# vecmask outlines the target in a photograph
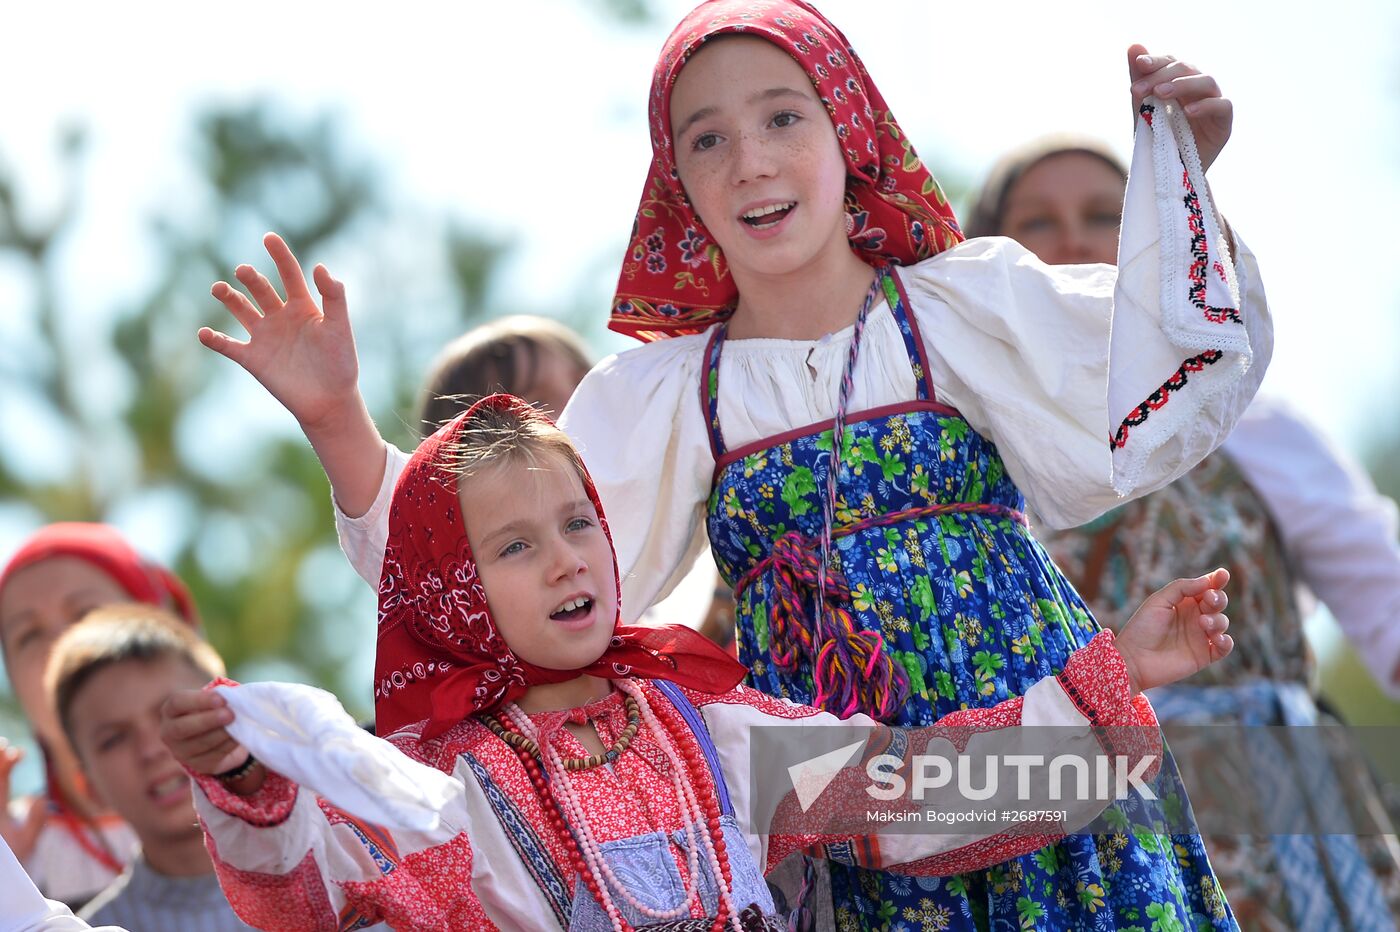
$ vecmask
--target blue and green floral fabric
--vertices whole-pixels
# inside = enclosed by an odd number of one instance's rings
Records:
[[[851,592],[850,607],[859,627],[881,633],[888,651],[909,673],[910,695],[891,723],[918,727],[959,709],[989,706],[1024,693],[1033,683],[1062,669],[1070,654],[1099,630],[1088,609],[1023,524],[1009,514],[960,514],[909,518],[843,535],[841,528],[935,504],[988,503],[1019,512],[1025,504],[995,448],[955,412],[935,402],[916,332],[891,276],[884,291],[907,344],[919,389],[916,401],[874,415],[851,414],[840,448],[832,559]],[[944,878],[908,878],[833,863],[831,870],[838,929],[1112,929],[1171,930],[1236,928],[1197,836],[1143,833],[1151,817],[1126,812],[1142,800],[1132,799],[1116,814],[1121,831],[1078,836],[983,872]],[[790,673],[771,663],[768,620],[775,589],[771,567],[760,567],[778,538],[795,531],[813,541],[823,533],[823,497],[834,454],[830,425],[792,433],[726,454],[716,415],[722,331],[711,342],[705,383],[709,421],[720,462],[708,507],[708,536],[721,573],[732,585],[748,576],[737,593],[739,658],[751,669],[750,684],[764,692],[805,703],[813,702],[812,657],[803,655]]]

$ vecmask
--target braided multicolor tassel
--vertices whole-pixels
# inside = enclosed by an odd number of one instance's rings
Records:
[[[860,347],[868,315],[890,273],[887,268],[879,268],[857,316],[843,373],[834,420],[831,459],[822,502],[823,526],[821,535],[813,540],[793,531],[776,538],[767,557],[749,569],[735,584],[736,596],[762,574],[771,572],[773,592],[769,593],[769,647],[771,664],[782,673],[794,674],[801,657],[813,658],[814,704],[846,718],[860,710],[878,719],[891,719],[906,701],[909,689],[909,672],[891,656],[879,631],[860,628],[851,610],[849,586],[831,562],[831,544],[836,539],[868,529],[941,514],[989,514],[1026,523],[1024,515],[1003,505],[964,502],[930,505],[872,517],[838,528],[834,524],[846,416]]]

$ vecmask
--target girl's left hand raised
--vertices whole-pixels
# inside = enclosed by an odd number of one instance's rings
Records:
[[[1230,137],[1233,119],[1233,105],[1222,93],[1214,78],[1170,55],[1153,55],[1142,44],[1134,44],[1127,49],[1134,115],[1138,112],[1144,98],[1150,95],[1177,104],[1186,116],[1194,134],[1203,169],[1208,169],[1217,158]]]

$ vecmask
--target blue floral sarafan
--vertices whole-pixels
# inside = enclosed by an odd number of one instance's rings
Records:
[[[917,398],[904,404],[848,415],[842,435],[830,560],[858,629],[880,633],[886,651],[908,673],[908,697],[889,722],[919,727],[960,709],[989,706],[1022,694],[1036,681],[1059,672],[1071,654],[1099,630],[1086,606],[1019,519],[1024,502],[993,445],[954,410],[937,402],[920,335],[897,277],[891,270],[882,281],[885,300],[905,339],[918,387]],[[1124,814],[1142,801],[1135,796],[1107,812],[1108,833],[1076,836],[986,871],[942,878],[904,877],[832,863],[831,878],[837,928],[913,930],[991,929],[1142,930],[1146,932],[1237,928],[1197,836],[1142,829],[1143,819]],[[721,574],[736,588],[739,658],[750,668],[750,684],[772,695],[814,703],[813,651],[796,651],[795,661],[774,662],[774,654],[793,656],[786,644],[775,644],[772,622],[783,587],[785,540],[818,541],[823,533],[823,497],[834,454],[831,423],[817,424],[727,451],[718,419],[719,364],[725,339],[722,324],[712,333],[701,394],[718,463],[708,508],[708,535]],[[1189,807],[1184,799],[1164,801],[1167,806]],[[943,514],[933,505],[964,509]]]

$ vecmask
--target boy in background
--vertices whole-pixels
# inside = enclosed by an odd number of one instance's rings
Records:
[[[193,807],[190,780],[159,738],[160,706],[174,690],[198,688],[225,672],[217,652],[176,618],[153,606],[130,604],[97,609],[63,634],[53,648],[46,674],[46,690],[95,794],[131,825],[141,842],[141,852],[118,878],[82,910],[81,917],[94,924],[112,924],[149,932],[220,932],[250,928],[237,919],[219,887]]]

